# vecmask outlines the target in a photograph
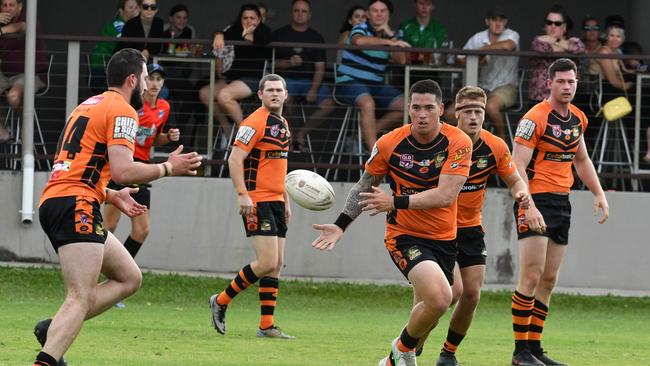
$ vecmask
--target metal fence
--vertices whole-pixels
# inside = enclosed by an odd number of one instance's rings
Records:
[[[232,123],[219,107],[205,102],[211,79],[215,97],[224,82],[214,70],[214,59],[211,52],[193,51],[158,54],[153,59],[167,68],[166,88],[161,94],[172,106],[167,126],[181,128],[182,142],[187,148],[206,155],[204,175],[223,177],[228,175],[226,161],[232,140]],[[588,115],[591,124],[585,136],[590,153],[606,187],[618,190],[643,190],[643,180],[649,178],[650,166],[645,159],[648,142],[646,130],[650,125],[648,110],[650,106],[650,75],[640,74],[636,76],[636,88],[630,92],[629,98],[635,109],[633,113],[615,122],[608,122],[598,113],[604,103],[615,95],[607,94],[612,90],[602,87],[603,79],[597,75],[581,74],[578,92],[574,103]],[[95,41],[107,39],[99,37],[45,36],[47,43],[48,68],[37,73],[45,85],[36,94],[34,135],[37,169],[47,171],[67,114],[75,105],[103,89],[102,80],[91,67],[90,52]],[[352,105],[334,104],[305,135],[304,141],[294,143],[294,150],[290,155],[290,167],[314,169],[331,180],[352,181],[357,180],[368,152],[361,139],[358,128],[358,110]],[[441,55],[430,58],[441,62],[435,65],[389,66],[385,81],[402,92],[417,79],[432,78],[442,85],[445,103],[451,101],[460,87],[467,84],[476,84],[479,73],[479,58],[483,56],[515,55],[520,57],[520,66],[517,101],[514,106],[504,111],[510,132],[506,138],[510,139],[519,119],[533,104],[528,98],[527,90],[531,76],[528,62],[530,58],[543,56],[533,52],[509,53],[441,49],[437,50],[420,50]],[[15,141],[0,145],[0,169],[20,169],[19,112],[3,106],[0,115]],[[300,98],[294,98],[283,111],[296,137],[319,107]],[[325,48],[331,56],[342,47],[334,45],[275,43],[271,47],[316,48]],[[336,62],[327,62],[323,85],[328,87],[328,98],[332,98]],[[256,109],[261,104],[255,94],[240,103],[244,116]],[[274,71],[282,75],[282,71],[276,68],[276,58],[270,57],[262,70],[255,70],[261,75]],[[464,67],[453,64],[453,55],[461,53],[468,56]],[[159,148],[153,157],[162,158],[170,148]],[[379,118],[388,111],[377,106],[376,114]],[[209,40],[195,40],[207,50]],[[582,56],[570,55],[584,63],[590,61]],[[488,130],[492,127],[489,120],[484,125]],[[582,187],[578,181],[575,188]],[[148,40],[166,42],[170,40]]]

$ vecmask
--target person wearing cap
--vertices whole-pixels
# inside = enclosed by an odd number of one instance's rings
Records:
[[[502,139],[506,139],[505,119],[502,111],[514,105],[517,99],[518,69],[518,56],[496,56],[488,55],[481,58],[481,64],[479,72],[479,86],[487,92],[488,96],[486,107],[486,113],[489,120],[494,129],[494,133]],[[473,35],[462,49],[477,50],[484,50],[515,51],[519,50],[520,36],[517,32],[507,27],[509,21],[506,14],[501,8],[493,7],[488,10],[485,19],[486,29]],[[464,56],[459,56],[460,63],[464,62]]]
[[[180,130],[173,128],[164,133],[162,132],[169,115],[170,109],[169,103],[158,96],[163,87],[166,75],[163,67],[158,64],[149,64],[147,68],[148,74],[146,78],[146,89],[143,97],[144,103],[143,108],[137,111],[138,117],[138,127],[135,140],[134,160],[148,163],[152,146],[159,146],[178,141],[180,137]],[[149,233],[150,222],[149,209],[145,213],[131,218],[131,231],[128,238],[124,242],[124,246],[132,257],[135,257]],[[114,234],[120,219],[121,213],[119,209],[107,201],[104,212],[104,224],[106,229]],[[150,184],[136,186],[140,189],[131,195],[135,201],[150,208]],[[109,188],[117,190],[124,188],[111,180],[109,184]]]

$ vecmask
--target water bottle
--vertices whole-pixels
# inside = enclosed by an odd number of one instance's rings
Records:
[[[440,65],[441,63],[441,54],[434,51],[432,59],[433,65]],[[434,49],[438,48],[437,40],[434,37],[433,42],[433,47]]]
[[[169,54],[173,55],[175,54],[176,44],[172,42],[170,42],[168,48],[168,52]],[[174,37],[174,33],[175,32],[171,31],[171,38],[173,41]]]
[[[454,65],[455,63],[455,55],[451,53],[448,53],[447,55],[447,59],[446,61],[448,65]],[[448,43],[448,47],[449,49],[453,49],[454,48],[453,44],[453,40],[449,40]]]

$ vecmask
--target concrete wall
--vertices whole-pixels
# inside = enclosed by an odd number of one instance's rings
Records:
[[[241,219],[237,214],[236,202],[230,180],[201,178],[169,178],[154,183],[152,194],[152,232],[137,259],[141,267],[181,271],[235,272],[254,257],[244,236]],[[647,210],[650,194],[608,192],[612,216],[605,225],[598,225],[592,215],[592,198],[589,192],[572,192],[573,215],[569,251],[563,266],[559,285],[567,287],[608,288],[626,290],[650,290],[650,254],[646,232],[642,229],[647,223]],[[363,215],[349,229],[334,251],[325,253],[314,250],[309,245],[316,235],[310,224],[320,222],[332,222],[341,210],[351,184],[335,183],[337,202],[333,208],[324,212],[312,212],[293,205],[294,218],[289,227],[284,274],[295,276],[341,278],[353,280],[403,280],[390,261],[382,242],[384,229],[383,218]],[[23,227],[19,217],[21,180],[20,174],[2,171],[0,175],[0,261],[57,261],[56,257],[36,218],[32,227]],[[489,254],[487,283],[510,284],[516,280],[517,246],[513,225],[511,200],[503,189],[489,189],[484,210],[484,216]],[[128,235],[129,223],[125,217],[116,235],[122,240]],[[46,178],[45,173],[37,173],[36,192],[40,193]]]

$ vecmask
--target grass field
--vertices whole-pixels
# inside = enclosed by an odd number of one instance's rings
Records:
[[[222,337],[212,328],[207,300],[209,295],[226,284],[226,280],[204,277],[145,274],[142,290],[127,300],[125,309],[113,309],[87,323],[66,356],[70,365],[323,365],[374,365],[387,354],[391,340],[399,334],[409,311],[411,292],[409,287],[290,281],[282,282],[276,321],[287,333],[298,336],[294,341],[259,339],[255,337],[259,311],[256,289],[250,289],[235,299],[228,312],[228,334]],[[553,300],[545,334],[545,346],[556,359],[568,361],[572,366],[591,365],[650,365],[650,298],[592,297],[557,295]],[[32,334],[34,322],[55,313],[64,295],[60,273],[55,269],[32,269],[0,268],[0,365],[28,365],[40,349]],[[458,359],[465,366],[509,365],[512,348],[510,314],[510,292],[485,292],[470,333],[459,349]],[[430,337],[424,353],[418,360],[420,365],[433,365],[445,336],[449,317],[448,313]]]

